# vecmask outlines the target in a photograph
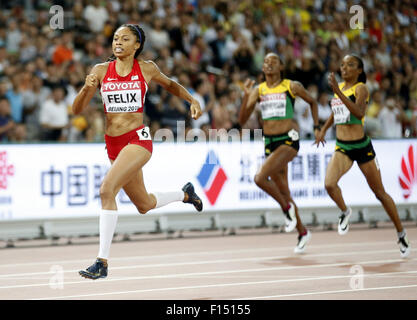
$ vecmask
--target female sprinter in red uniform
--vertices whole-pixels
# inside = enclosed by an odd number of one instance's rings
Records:
[[[364,175],[370,188],[381,203],[394,224],[397,231],[401,257],[406,258],[410,253],[410,245],[404,228],[399,217],[396,206],[392,198],[385,190],[382,182],[380,170],[372,143],[369,137],[364,134],[364,118],[369,100],[369,91],[366,85],[366,76],[362,59],[355,55],[350,54],[343,58],[340,69],[343,82],[338,85],[332,72],[329,76],[329,84],[334,92],[334,97],[331,103],[333,112],[324,125],[316,139],[317,146],[325,142],[324,137],[327,130],[334,123],[336,127],[336,148],[327,168],[325,180],[325,187],[329,195],[341,211],[339,217],[338,232],[341,236],[349,231],[349,219],[352,213],[352,209],[347,207],[337,182],[350,170],[355,160]]]
[[[295,253],[302,253],[312,234],[304,226],[299,216],[297,207],[291,196],[288,184],[288,163],[297,155],[299,148],[299,129],[294,117],[294,103],[297,96],[303,99],[310,105],[314,122],[314,130],[316,137],[319,133],[318,120],[318,107],[317,103],[299,82],[283,78],[283,71],[284,66],[278,55],[274,53],[269,53],[265,56],[262,70],[266,80],[254,88],[254,82],[248,79],[244,86],[244,95],[239,115],[239,125],[244,126],[259,100],[262,111],[263,127],[266,160],[255,177],[255,183],[279,203],[285,216],[285,231],[290,232],[296,227],[298,232],[298,243],[294,250]]]
[[[200,105],[185,88],[162,73],[154,62],[139,60],[138,56],[143,48],[145,40],[145,34],[139,26],[131,24],[124,24],[115,31],[112,44],[113,57],[107,62],[95,65],[86,79],[85,84],[75,99],[72,108],[74,115],[82,112],[95,94],[97,88],[100,87],[106,119],[105,139],[107,151],[111,166],[103,180],[100,190],[100,195],[102,206],[99,225],[100,237],[100,246],[98,256],[94,264],[86,269],[79,272],[81,276],[92,279],[105,278],[108,270],[107,261],[117,221],[117,208],[115,197],[122,187],[141,214],[175,201],[180,201],[193,204],[198,211],[202,211],[202,200],[195,194],[193,184],[187,183],[180,192],[148,193],[144,184],[142,168],[149,160],[152,154],[152,142],[149,129],[143,125],[143,105],[149,82],[155,81],[169,92],[189,102],[192,118],[197,120],[201,115]]]

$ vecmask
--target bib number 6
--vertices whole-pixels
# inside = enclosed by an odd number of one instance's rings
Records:
[[[296,130],[292,129],[288,132],[288,136],[294,141],[298,141],[299,139],[299,134]]]
[[[137,130],[137,133],[139,137],[139,140],[151,140],[151,136],[149,131],[149,127],[144,127],[144,128]]]

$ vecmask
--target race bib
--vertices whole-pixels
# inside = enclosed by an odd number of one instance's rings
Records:
[[[151,140],[151,133],[150,135],[149,127],[145,127],[136,131],[138,135],[140,141],[141,140]]]
[[[106,108],[106,112],[110,113],[131,112],[135,112],[142,107],[142,93],[138,82],[110,82],[104,83],[101,90],[102,98],[103,102]]]
[[[291,129],[288,133],[288,136],[294,141],[298,141],[299,139],[299,134],[295,129]]]
[[[333,112],[334,118],[334,123],[337,124],[341,124],[349,122],[350,118],[350,112],[348,108],[346,106],[341,100],[337,98],[333,98],[331,101],[331,107]]]
[[[286,115],[286,93],[277,93],[273,94],[269,94],[261,97],[260,107],[261,109],[262,114],[262,118],[265,119],[276,117],[285,117]]]

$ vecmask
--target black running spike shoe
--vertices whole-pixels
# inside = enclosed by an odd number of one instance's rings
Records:
[[[409,241],[407,237],[407,235],[402,236],[404,237],[399,238],[398,243],[400,248],[401,258],[405,258],[409,256],[411,250]]]
[[[79,271],[79,273],[82,277],[92,279],[94,280],[107,277],[108,271],[108,267],[104,265],[103,261],[101,259],[97,258],[94,264],[89,267],[85,270],[83,270]]]
[[[185,203],[189,203],[193,204],[197,211],[201,212],[203,208],[203,204],[202,201],[196,193],[195,193],[193,185],[191,182],[187,182],[182,189],[188,196],[188,197],[187,201],[182,201]]]

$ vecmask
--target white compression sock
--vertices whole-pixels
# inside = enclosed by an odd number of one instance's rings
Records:
[[[177,191],[175,192],[162,192],[164,193],[154,192],[153,195],[155,196],[156,200],[156,204],[155,208],[158,208],[166,205],[172,202],[179,201],[183,201],[184,199],[184,192],[182,191]]]
[[[116,229],[117,221],[118,217],[117,210],[106,210],[102,209],[100,213],[100,220],[99,224],[100,240],[99,251],[98,256],[99,258],[108,259],[111,245],[115,229]]]

